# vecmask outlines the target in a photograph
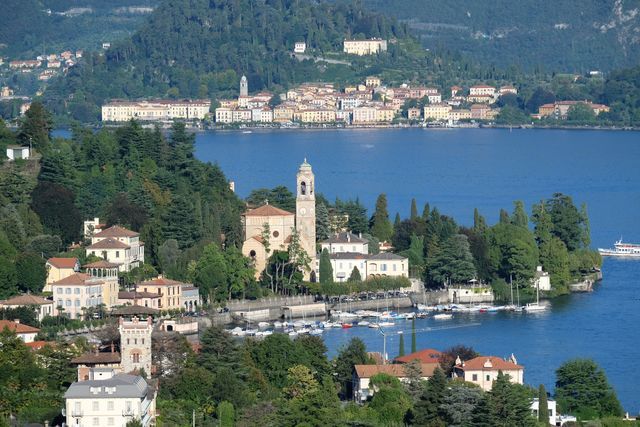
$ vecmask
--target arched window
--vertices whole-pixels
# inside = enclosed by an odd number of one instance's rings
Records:
[[[303,181],[302,180],[300,189],[301,195],[306,195],[306,183]]]
[[[140,361],[140,354],[137,352],[133,352],[132,355],[132,359],[133,363],[139,363]]]

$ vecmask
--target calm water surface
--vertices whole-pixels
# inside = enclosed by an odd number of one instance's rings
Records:
[[[235,181],[237,193],[244,198],[254,188],[288,185],[293,191],[297,167],[305,156],[315,169],[317,190],[330,199],[358,197],[371,210],[379,193],[387,193],[390,214],[408,216],[411,199],[416,198],[420,207],[425,201],[465,225],[472,224],[474,206],[492,223],[497,220],[500,207],[512,210],[513,200],[523,200],[529,211],[532,204],[557,192],[569,193],[578,205],[584,202],[588,205],[594,247],[611,246],[617,238],[640,243],[640,132],[626,132],[541,130],[487,130],[483,129],[439,130],[392,130],[255,131],[249,134],[237,132],[202,133],[197,136],[196,154],[199,159],[218,163],[229,179]],[[556,300],[550,312],[525,315],[502,313],[455,317],[450,321],[417,320],[417,328],[479,322],[480,326],[418,333],[418,346],[442,349],[458,343],[472,346],[481,353],[506,357],[513,352],[525,368],[525,382],[534,385],[544,383],[549,390],[553,386],[555,371],[563,361],[573,357],[590,357],[603,367],[627,411],[637,414],[640,410],[640,371],[636,368],[640,353],[640,261],[606,260],[603,269],[605,278],[592,294],[573,295]],[[332,330],[324,335],[331,356],[354,335],[363,338],[370,350],[382,351],[382,335],[368,327],[348,330]],[[387,340],[387,351],[392,358],[398,352],[398,338],[392,334]],[[411,328],[407,323],[396,326],[396,330]],[[405,341],[408,350],[411,340],[407,335]]]

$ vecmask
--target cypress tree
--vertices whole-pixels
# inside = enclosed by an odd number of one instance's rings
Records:
[[[418,214],[416,201],[414,197],[411,202],[410,218],[411,220],[415,220],[418,218]]]
[[[430,213],[430,207],[429,203],[425,203],[423,210],[422,217],[424,221],[427,221],[429,219]]]
[[[348,282],[361,282],[362,280],[362,278],[359,270],[356,265],[354,267],[348,279]]]
[[[507,211],[503,209],[500,210],[499,222],[502,224],[509,224],[510,222],[510,220],[509,215]]]
[[[322,252],[320,258],[319,272],[320,276],[320,283],[333,283],[333,272],[329,256],[329,251],[325,248]]]
[[[320,202],[317,205],[316,228],[317,232],[317,240],[322,241],[328,238],[330,233],[330,224],[329,213],[327,207],[324,203]]]
[[[545,423],[547,425],[549,422],[548,409],[548,405],[547,394],[544,385],[540,383],[539,390],[539,397],[538,420]]]
[[[387,206],[387,199],[385,194],[380,194],[377,199],[375,210],[370,222],[371,234],[376,237],[381,241],[390,241],[393,231],[393,227],[390,221]]]
[[[527,228],[529,220],[524,208],[524,205],[522,201],[514,201],[514,210],[512,220],[513,224],[520,227]]]
[[[404,334],[400,333],[399,342],[399,357],[403,356],[405,355],[404,338]]]
[[[414,353],[417,351],[416,335],[415,322],[415,318],[413,318],[412,321],[412,335],[411,348],[411,352]]]
[[[393,226],[394,230],[397,230],[399,227],[402,221],[399,213],[396,213]]]

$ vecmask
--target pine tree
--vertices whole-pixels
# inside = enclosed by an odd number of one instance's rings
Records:
[[[517,226],[525,228],[529,227],[528,226],[528,217],[525,211],[523,201],[514,201],[514,210],[512,218],[512,223]]]
[[[423,220],[426,221],[429,219],[430,215],[430,207],[429,203],[425,203],[423,210],[422,217]]]
[[[323,284],[329,283],[333,283],[333,272],[328,250],[323,248],[320,258],[319,271],[320,276],[319,281]]]
[[[410,218],[411,220],[415,220],[418,219],[418,214],[416,200],[414,197],[411,202]]]
[[[402,221],[399,213],[396,213],[394,220],[393,228],[394,230],[398,230]]]
[[[499,218],[499,222],[502,224],[508,224],[511,222],[507,211],[501,208]]]
[[[414,406],[413,415],[413,424],[422,426],[431,425],[437,425],[442,424],[440,417],[440,407],[443,403],[447,387],[447,380],[443,371],[439,367],[434,370],[433,376],[428,381],[424,391]]]
[[[584,248],[588,248],[591,242],[590,231],[590,224],[588,216],[587,207],[586,203],[582,203],[580,211],[580,215],[582,219],[582,243]]]
[[[538,411],[538,420],[545,423],[547,426],[549,422],[548,407],[548,403],[547,394],[544,385],[540,383],[538,393],[539,404]]]
[[[398,356],[400,357],[405,355],[404,336],[404,334],[400,333],[399,340],[399,352]]]
[[[376,203],[375,211],[370,221],[370,226],[371,234],[376,237],[381,241],[390,241],[393,231],[393,227],[389,219],[387,207],[387,201],[385,193],[378,196]]]
[[[486,221],[484,217],[480,214],[477,208],[475,208],[474,211],[474,230],[478,233],[483,233],[486,231],[487,227]]]

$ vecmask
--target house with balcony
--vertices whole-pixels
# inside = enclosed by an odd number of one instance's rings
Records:
[[[509,376],[510,382],[517,384],[524,384],[524,366],[518,365],[514,354],[507,360],[493,356],[480,356],[467,361],[463,361],[458,357],[455,363],[452,374],[453,379],[458,378],[477,385],[485,391],[490,391],[500,372]]]

